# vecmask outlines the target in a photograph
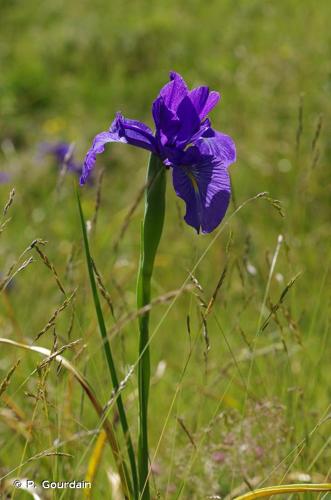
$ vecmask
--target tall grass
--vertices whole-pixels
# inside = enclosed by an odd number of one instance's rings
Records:
[[[101,198],[98,182],[84,192],[83,207],[94,266],[92,270],[104,324],[101,337],[87,262],[70,176],[59,179],[57,166],[36,154],[40,140],[75,141],[77,158],[82,158],[95,131],[116,111],[144,120],[149,104],[171,68],[180,71],[193,84],[208,83],[225,97],[212,117],[216,128],[230,132],[238,145],[238,163],[231,171],[234,196],[228,218],[216,234],[199,238],[181,223],[184,208],[169,189],[167,196],[167,214],[151,284],[155,299],[149,327],[151,382],[149,402],[149,450],[148,479],[152,498],[234,498],[273,485],[330,483],[329,355],[330,349],[329,283],[330,279],[330,69],[329,2],[287,0],[283,2],[177,2],[98,3],[92,6],[76,2],[33,2],[2,4],[0,56],[0,171],[10,174],[9,183],[0,185],[1,206],[6,208],[0,223],[0,337],[28,348],[1,343],[0,368],[0,495],[21,495],[11,487],[13,478],[34,478],[39,496],[41,479],[86,479],[105,418],[121,453],[119,463],[108,438],[93,472],[92,498],[117,497],[119,476],[132,476],[132,468],[117,406],[121,395],[135,455],[137,451],[138,419],[138,334],[135,290],[139,256],[146,154],[114,145],[104,163]],[[54,357],[42,368],[33,349],[55,353],[79,339],[60,355],[90,383],[103,415],[98,414],[74,375]],[[110,348],[120,390],[113,390],[105,349]],[[328,493],[309,492],[299,494],[305,498],[327,498]],[[54,498],[67,498],[68,491],[54,491]],[[278,235],[284,236],[274,259]],[[251,199],[261,191],[269,192],[269,196]],[[282,498],[298,498],[297,493],[287,493]],[[94,216],[98,191],[97,224]],[[142,307],[140,317],[150,310]],[[71,497],[82,498],[76,490]]]

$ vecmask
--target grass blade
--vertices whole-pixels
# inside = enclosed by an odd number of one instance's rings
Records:
[[[108,419],[104,417],[103,407],[97,399],[92,388],[86,379],[66,358],[59,354],[54,356],[54,353],[49,349],[37,346],[24,344],[5,338],[0,338],[0,344],[5,344],[38,353],[48,359],[53,359],[72,374],[82,387],[86,393],[101,421],[113,454],[115,462],[117,466],[119,474],[121,478],[122,487],[125,498],[129,498],[129,494],[127,486],[128,480],[128,476],[122,456],[121,452],[118,446],[117,440],[110,423]]]
[[[104,449],[106,442],[107,437],[105,432],[103,429],[98,436],[95,444],[90,458],[86,475],[85,481],[90,482],[92,484],[94,483],[96,476],[98,470],[101,462]],[[91,489],[85,489],[84,493],[86,498],[90,499],[92,494]]]
[[[327,484],[301,484],[285,485],[268,487],[259,489],[240,496],[234,500],[252,500],[256,498],[270,497],[270,496],[288,493],[312,492],[316,492],[331,491],[331,484],[325,483]]]

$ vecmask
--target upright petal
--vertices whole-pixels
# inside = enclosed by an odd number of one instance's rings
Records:
[[[173,138],[177,136],[178,131],[180,127],[180,122],[173,111],[166,106],[163,97],[158,97],[153,103],[152,112],[156,128],[156,136],[158,140],[160,147],[173,142]]]
[[[188,93],[188,89],[186,84],[183,78],[179,74],[175,72],[170,72],[170,82],[165,85],[161,90],[159,96],[161,96],[164,100],[165,105],[174,112],[176,113],[178,107],[180,103],[183,99]]]
[[[200,120],[195,108],[190,99],[186,95],[178,107],[177,111],[177,115],[180,121],[180,128],[177,135],[176,140],[176,145],[180,147],[185,145],[192,141],[192,136],[199,130],[200,126]]]
[[[209,88],[205,86],[200,87],[196,88],[189,92],[189,96],[196,110],[200,120],[203,120],[208,114],[216,105],[220,99],[220,93],[213,91],[209,91]]]
[[[159,95],[153,103],[152,110],[154,120],[156,128],[156,135],[161,157],[165,157],[162,150],[165,146],[172,146],[178,148],[185,148],[188,144],[192,143],[206,133],[210,127],[210,123],[207,117],[208,112],[216,105],[220,98],[217,92],[210,92],[208,87],[204,86],[199,87],[190,91],[182,77],[178,73],[172,72],[170,75],[170,82],[165,85],[161,90]]]
[[[151,129],[144,124],[138,121],[124,118],[120,113],[117,113],[116,117],[108,131],[99,133],[95,138],[91,147],[86,155],[80,181],[81,185],[85,184],[86,181],[95,164],[97,155],[104,152],[106,144],[112,142],[118,142],[133,145],[150,151],[156,153],[157,149],[156,142]]]

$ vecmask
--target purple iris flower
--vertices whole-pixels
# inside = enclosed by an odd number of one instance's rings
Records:
[[[47,154],[53,156],[53,157],[60,167],[65,166],[68,171],[75,173],[80,176],[82,173],[83,164],[79,163],[74,160],[73,152],[73,148],[70,144],[63,142],[57,142],[55,143],[43,143],[41,146],[41,152],[43,155]]]
[[[147,150],[159,156],[166,167],[172,167],[173,186],[177,195],[185,201],[186,205],[185,221],[199,232],[208,233],[214,230],[224,217],[230,200],[231,190],[228,166],[236,160],[236,152],[233,140],[228,136],[213,129],[207,116],[221,98],[218,92],[212,91],[204,85],[190,91],[179,73],[171,72],[169,81],[161,90],[151,109],[156,129],[155,133],[147,126],[139,121],[127,119],[118,112],[109,130],[98,134],[86,156],[80,181],[81,185],[85,183],[96,162],[96,155],[104,152],[105,144],[111,142],[119,142],[136,146]]]
[[[10,179],[10,177],[6,172],[0,171],[0,184],[8,183]]]

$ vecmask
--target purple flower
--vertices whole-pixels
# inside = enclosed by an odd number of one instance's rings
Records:
[[[83,164],[77,163],[74,159],[73,152],[73,148],[70,144],[63,142],[58,142],[54,143],[43,143],[41,146],[41,153],[44,155],[49,155],[53,156],[59,167],[65,166],[68,171],[75,173],[80,176],[82,173]]]
[[[156,130],[155,133],[147,126],[139,121],[127,119],[118,112],[109,130],[98,134],[86,156],[80,181],[81,185],[85,183],[96,162],[96,155],[104,152],[105,144],[112,142],[119,142],[143,148],[159,156],[166,167],[172,167],[173,184],[176,194],[186,202],[185,221],[199,232],[208,233],[214,230],[223,219],[229,203],[231,192],[228,166],[236,160],[235,144],[230,137],[214,130],[207,116],[220,99],[220,94],[204,86],[189,90],[183,78],[175,72],[171,72],[169,81],[161,90],[152,107],[152,112]]]
[[[226,454],[224,452],[220,451],[217,451],[212,454],[212,460],[216,463],[224,463],[226,459]]]
[[[0,171],[0,184],[8,183],[10,179],[9,173],[8,175],[6,172]]]

